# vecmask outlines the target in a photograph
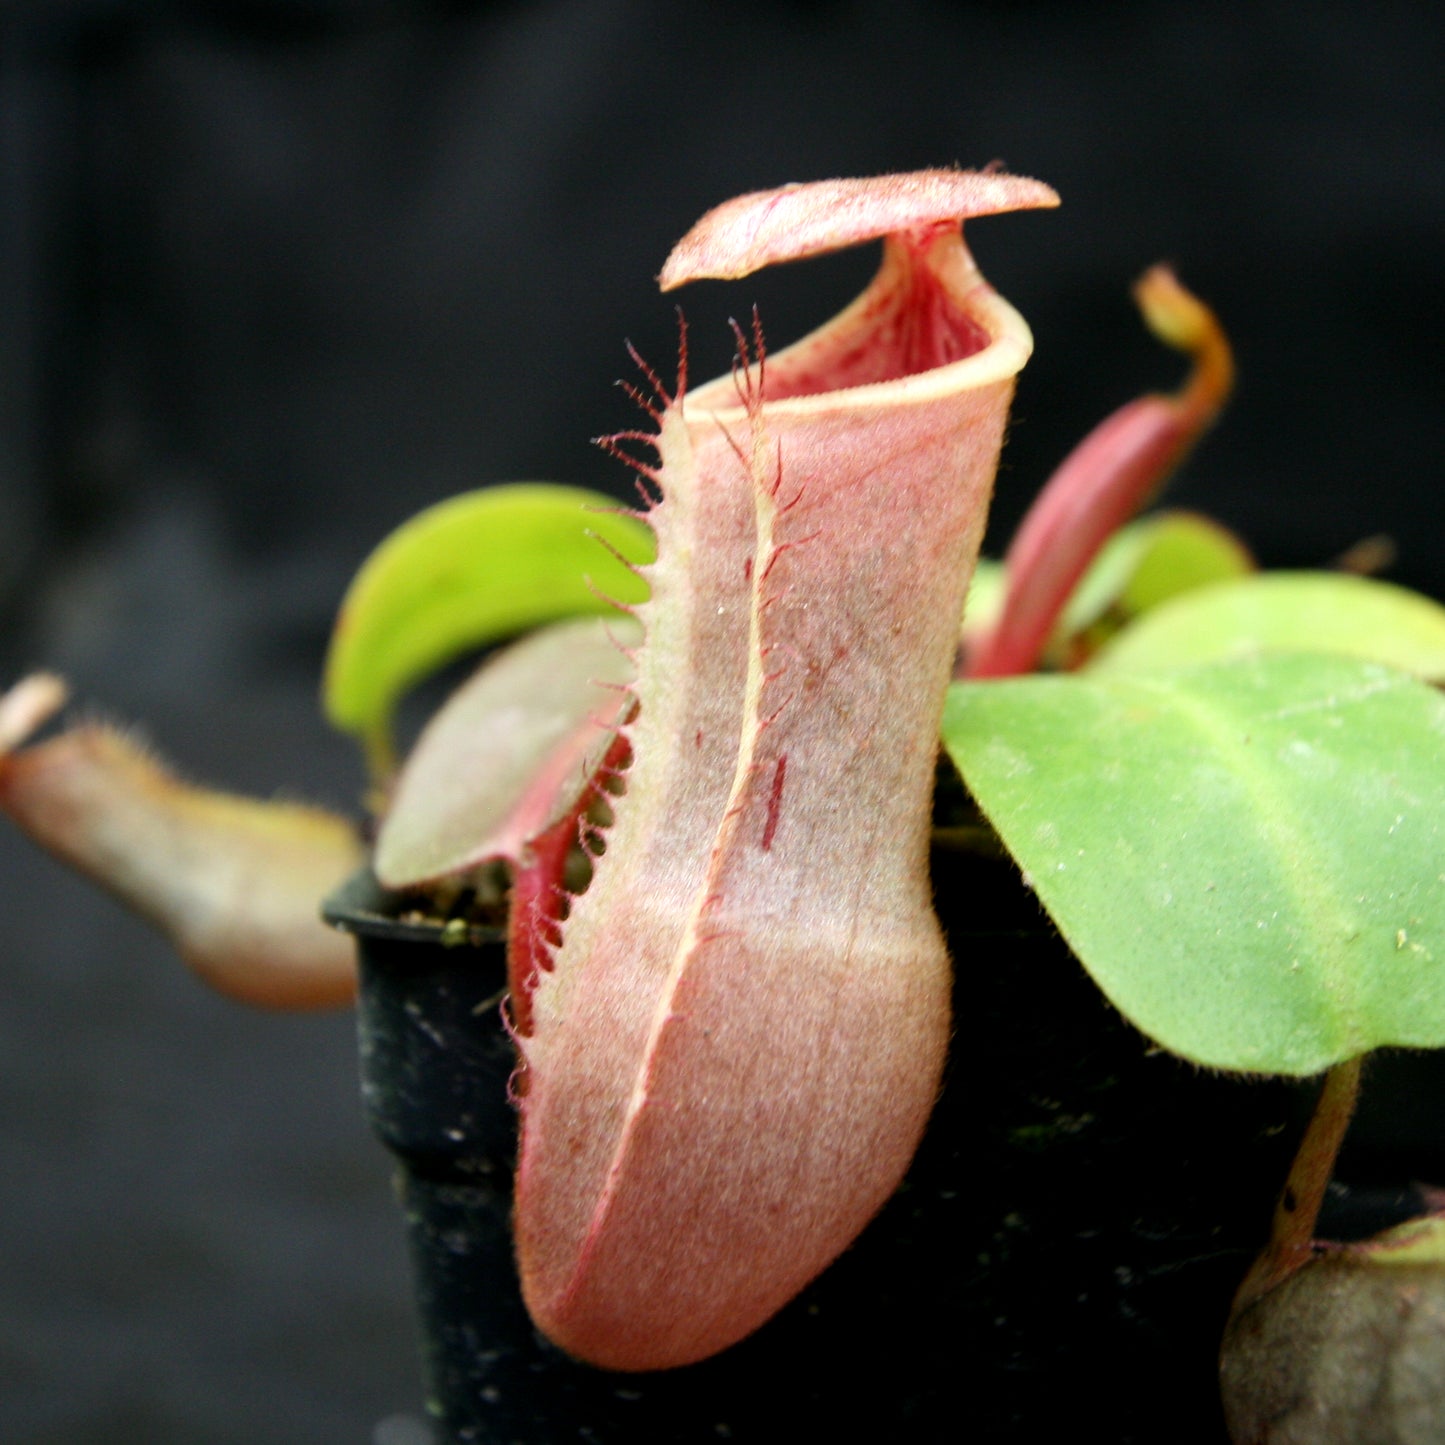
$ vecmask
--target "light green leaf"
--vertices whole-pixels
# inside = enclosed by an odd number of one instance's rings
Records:
[[[1141,518],[1123,527],[1107,543],[1073,594],[1058,628],[1063,637],[1074,636],[1095,624],[1111,610],[1128,619],[1151,609],[1177,595],[1223,579],[1248,574],[1255,565],[1247,548],[1232,532],[1210,518],[1187,511],[1165,511]]]
[[[1199,1063],[1234,1070],[1305,1075],[1382,1044],[1445,1046],[1445,699],[1427,685],[1389,669],[1340,657],[1283,654],[1154,675],[1033,677],[952,686],[943,723],[944,741],[965,780],[1073,950],[1115,1005],[1158,1044]]]
[[[1445,1266],[1445,1218],[1436,1215],[1410,1219],[1366,1241],[1355,1256],[1360,1262],[1372,1265],[1401,1266],[1427,1265],[1436,1267]]]
[[[1214,584],[1173,599],[1118,634],[1089,664],[1093,674],[1134,674],[1272,650],[1326,652],[1373,660],[1434,681],[1445,681],[1445,609],[1427,597],[1390,584],[1349,574],[1322,572],[1274,572]]]
[[[961,636],[966,640],[988,632],[996,622],[1003,602],[1005,575],[1002,563],[994,559],[979,557],[976,562],[967,593],[961,631]]]
[[[608,598],[627,605],[646,599],[646,585],[611,549],[636,565],[652,561],[655,547],[651,530],[606,496],[581,489],[538,483],[519,483],[470,492],[427,509],[395,530],[364,562],[343,601],[324,669],[323,706],[332,724],[363,739],[376,778],[391,772],[391,716],[405,689],[461,654],[551,620],[615,611]]]
[[[1177,509],[1156,513],[1125,525],[1109,539],[1075,589],[1055,629],[1047,653],[1051,660],[1077,666],[1076,640],[1087,633],[1086,651],[1092,651],[1135,617],[1185,591],[1253,571],[1255,564],[1247,548],[1232,532],[1206,516]],[[965,643],[983,636],[996,623],[1003,601],[1007,573],[1001,561],[980,558],[970,586],[962,630]]]

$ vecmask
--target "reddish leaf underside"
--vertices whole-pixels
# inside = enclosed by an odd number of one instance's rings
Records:
[[[461,876],[490,859],[524,862],[529,843],[566,816],[575,817],[581,797],[611,748],[615,723],[626,702],[633,670],[628,650],[639,638],[631,619],[574,619],[539,630],[491,656],[447,701],[426,727],[399,774],[389,809],[380,826],[375,854],[376,875],[386,887],[401,890]]]

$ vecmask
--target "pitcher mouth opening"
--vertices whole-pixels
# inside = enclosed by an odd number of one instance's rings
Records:
[[[1005,379],[1017,373],[1033,349],[1027,324],[983,279],[965,245],[957,221],[886,236],[881,267],[866,290],[839,315],[785,349],[768,355],[762,369],[750,368],[765,407],[802,413],[837,406],[845,393],[847,405],[904,404]],[[713,414],[739,407],[736,379],[720,376],[686,397],[686,405]]]
[[[665,291],[701,278],[738,279],[761,268],[882,238],[884,261],[869,288],[836,318],[747,372],[747,394],[770,409],[810,412],[834,407],[844,393],[849,406],[908,404],[1005,380],[1017,373],[1032,350],[1032,338],[1022,318],[985,283],[963,242],[962,223],[969,218],[1058,204],[1057,194],[1041,183],[991,169],[979,172],[937,170],[869,179],[847,179],[785,186],[741,196],[709,212],[675,247],[658,279]],[[710,413],[730,412],[738,406],[738,378],[722,377],[688,397],[692,406]]]

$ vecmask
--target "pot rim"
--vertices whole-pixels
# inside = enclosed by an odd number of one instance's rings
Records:
[[[422,916],[419,895],[390,891],[381,884],[369,864],[357,870],[326,897],[321,904],[321,918],[332,927],[359,937],[451,947],[458,946],[485,947],[505,943],[506,930],[500,926],[467,922],[463,919],[438,920]]]

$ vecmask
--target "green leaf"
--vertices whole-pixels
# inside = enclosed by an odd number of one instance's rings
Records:
[[[415,682],[465,652],[550,621],[572,616],[614,612],[610,600],[629,605],[646,599],[647,586],[625,562],[644,565],[654,558],[652,531],[606,496],[585,490],[538,483],[519,483],[471,492],[429,508],[399,527],[367,558],[344,598],[325,665],[322,705],[333,725],[362,739],[376,778],[391,773],[391,718],[398,699]]]
[[[993,559],[981,557],[976,561],[966,597],[961,633],[964,639],[973,638],[989,631],[997,621],[1004,597],[1005,575],[1002,563]]]
[[[1073,950],[1118,1009],[1165,1048],[1200,1063],[1235,1070],[1306,1075],[1380,1045],[1441,1046],[1445,1036],[1445,697],[1394,670],[1343,658],[1282,654],[1149,676],[1072,675],[953,685],[944,715],[943,740],[965,780]]]
[[[1246,546],[1222,525],[1207,517],[1186,511],[1165,511],[1141,518],[1120,529],[1104,547],[1070,599],[1059,628],[1065,637],[1084,631],[1111,610],[1130,618],[1155,607],[1174,596],[1215,581],[1250,573],[1255,566]]]
[[[1321,572],[1274,572],[1216,584],[1182,595],[1146,615],[1106,645],[1089,665],[1093,674],[1135,674],[1271,650],[1337,653],[1376,661],[1433,681],[1445,681],[1445,608],[1424,596],[1390,584],[1348,574]]]
[[[1084,639],[1083,653],[1093,652],[1135,617],[1183,592],[1251,572],[1256,564],[1244,544],[1224,526],[1200,514],[1177,510],[1156,513],[1125,525],[1109,539],[1076,587],[1054,631],[1046,655],[1056,664],[1078,666],[1078,639]],[[970,586],[962,630],[964,644],[977,640],[996,624],[1006,588],[1006,570],[1001,562],[980,557]]]
[[[1357,1247],[1356,1258],[1363,1264],[1393,1266],[1429,1265],[1436,1267],[1445,1266],[1445,1219],[1437,1215],[1410,1219],[1370,1239]]]

